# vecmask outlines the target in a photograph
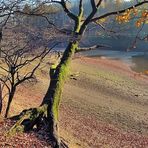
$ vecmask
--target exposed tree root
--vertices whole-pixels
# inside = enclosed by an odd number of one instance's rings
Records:
[[[7,133],[7,136],[12,136],[19,132],[26,132],[32,130],[35,126],[38,130],[42,128],[42,127],[46,128],[47,133],[48,131],[49,138],[51,141],[51,145],[53,148],[57,148],[61,147],[64,148],[68,148],[67,144],[64,144],[66,143],[62,141],[61,142],[59,137],[56,136],[58,135],[54,133],[51,129],[52,125],[50,125],[51,123],[47,118],[47,111],[48,107],[46,104],[37,108],[33,108],[26,110],[23,111],[18,115],[11,118],[12,120],[16,120],[16,122]]]

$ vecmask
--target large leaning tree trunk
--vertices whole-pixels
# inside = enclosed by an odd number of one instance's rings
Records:
[[[106,17],[111,15],[115,15],[120,13],[124,13],[127,9],[131,9],[134,7],[130,7],[124,10],[118,12],[116,11],[111,13],[107,13],[99,17],[94,18],[95,15],[101,4],[102,0],[99,0],[99,2],[95,2],[95,0],[90,0],[92,10],[91,12],[85,20],[83,20],[83,7],[82,0],[79,1],[79,13],[80,14],[76,15],[69,11],[69,10],[66,5],[66,0],[56,1],[53,0],[54,3],[56,3],[60,4],[65,12],[75,23],[73,34],[73,38],[69,43],[62,57],[60,62],[55,69],[50,72],[50,82],[49,87],[45,96],[41,104],[38,108],[33,108],[28,110],[24,110],[21,114],[14,118],[18,120],[16,123],[10,130],[7,134],[13,134],[19,131],[23,131],[22,132],[30,130],[36,125],[40,123],[45,119],[46,119],[48,126],[48,128],[52,142],[52,146],[55,148],[59,148],[60,146],[59,131],[58,124],[59,108],[63,86],[68,74],[68,71],[72,58],[77,51],[81,38],[87,27],[89,23]],[[138,6],[140,5],[139,3]]]

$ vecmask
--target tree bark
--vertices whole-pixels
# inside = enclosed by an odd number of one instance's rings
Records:
[[[16,88],[12,88],[10,93],[9,96],[7,105],[5,114],[5,118],[9,117],[8,116],[11,104],[13,98],[16,90]]]

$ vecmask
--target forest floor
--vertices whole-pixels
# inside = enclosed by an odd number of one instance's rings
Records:
[[[60,109],[60,133],[63,140],[68,143],[70,148],[118,148],[122,147],[131,148],[148,148],[148,77],[132,71],[128,65],[118,60],[114,60],[95,58],[80,57],[75,59],[74,57],[71,68],[71,77],[66,82],[63,93],[63,97]],[[48,76],[48,69],[45,69],[37,73],[38,83],[34,85],[32,84],[26,83],[18,89],[12,105],[10,113],[13,115],[17,114],[24,109],[37,106],[40,104],[43,97],[46,92],[49,83]],[[11,121],[1,123],[0,128],[0,147],[19,147],[32,148],[50,147],[44,139],[44,133],[33,132],[17,135],[13,138],[6,138],[3,133],[12,125]],[[12,143],[16,140],[16,145],[12,146]]]

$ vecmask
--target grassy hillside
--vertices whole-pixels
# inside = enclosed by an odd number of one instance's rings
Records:
[[[63,93],[63,99],[61,104],[60,113],[60,131],[62,138],[69,144],[71,148],[80,147],[96,148],[101,147],[113,147],[111,148],[120,147],[137,147],[140,145],[145,148],[148,143],[148,79],[146,76],[140,75],[130,70],[128,66],[119,61],[113,61],[105,59],[97,59],[85,58],[75,58],[72,63],[71,70],[72,77],[66,82],[65,87]],[[50,69],[45,67],[42,70],[38,70],[37,74],[38,82],[33,85],[29,83],[26,83],[18,89],[13,102],[11,110],[11,115],[18,114],[21,110],[32,107],[35,107],[39,105],[45,93],[49,83],[48,70]]]

